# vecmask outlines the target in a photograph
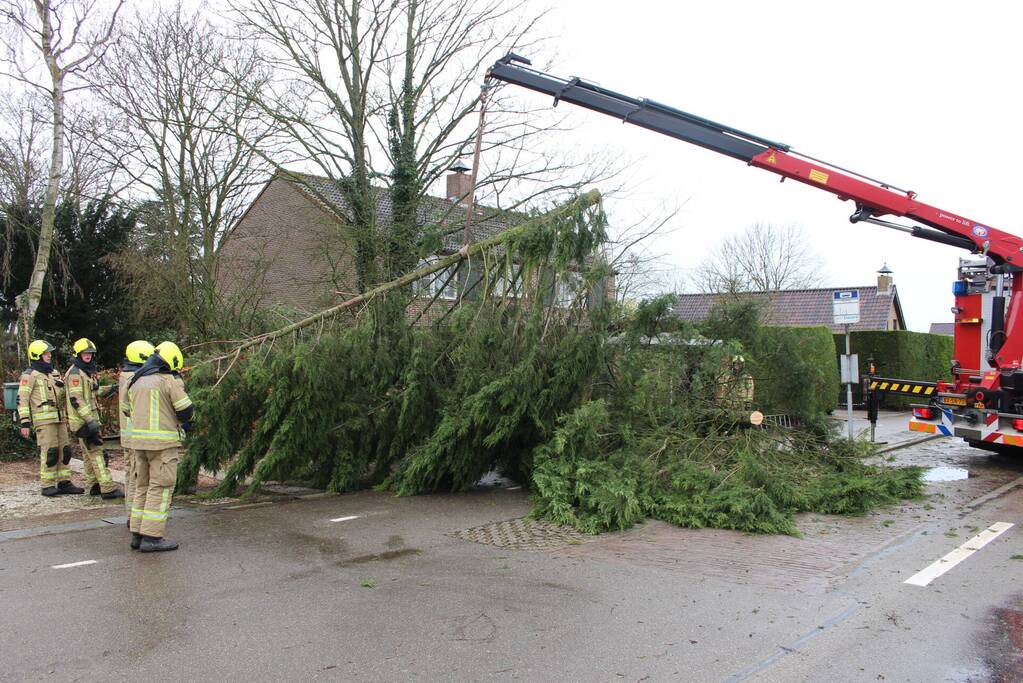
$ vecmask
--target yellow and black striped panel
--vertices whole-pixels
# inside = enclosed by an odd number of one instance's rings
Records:
[[[906,395],[924,397],[930,397],[934,395],[936,391],[936,383],[903,380],[899,379],[879,378],[873,378],[870,382],[870,390],[881,392],[902,394]]]

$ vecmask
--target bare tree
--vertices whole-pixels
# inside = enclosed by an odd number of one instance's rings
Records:
[[[49,146],[46,131],[48,124],[46,115],[36,94],[23,91],[19,93],[5,93],[0,99],[0,200],[0,216],[3,222],[3,247],[0,256],[0,273],[5,290],[14,279],[14,258],[18,240],[30,240],[34,215],[45,186],[45,149]]]
[[[663,206],[655,212],[638,216],[629,223],[617,225],[610,235],[606,248],[606,258],[613,275],[611,283],[615,300],[622,302],[635,302],[676,290],[675,279],[678,275],[678,269],[670,262],[668,254],[654,250],[651,243],[656,236],[662,238],[677,232],[679,228],[677,222],[682,206],[678,205],[673,207]]]
[[[46,103],[37,92],[21,90],[15,93],[0,94],[0,212],[10,207],[38,208],[46,190],[46,150],[52,148],[50,137],[51,128]],[[65,114],[65,161],[58,193],[58,205],[66,200],[77,205],[82,201],[107,198],[117,190],[111,185],[116,177],[115,169],[102,149],[110,122],[107,118],[85,107],[67,106]]]
[[[35,91],[20,90],[0,100],[0,240],[0,281],[5,292],[4,312],[17,311],[17,297],[12,289],[26,279],[35,260],[41,215],[41,203],[45,193],[47,150],[52,149],[46,97]],[[56,206],[72,208],[76,216],[83,216],[82,202],[107,199],[110,195],[111,169],[96,152],[97,141],[104,135],[95,115],[87,113],[80,107],[68,106],[65,116],[65,169],[62,173]],[[70,245],[62,241],[56,224],[43,291],[56,301],[80,290],[72,275],[68,252]],[[26,271],[26,257],[30,267]]]
[[[821,284],[821,260],[810,248],[802,228],[796,225],[778,226],[767,223],[755,223],[741,233],[726,238],[702,265],[696,268],[693,280],[699,290],[711,293],[738,293],[810,288]]]
[[[107,135],[107,153],[127,175],[144,202],[140,248],[127,255],[122,264],[139,293],[156,288],[169,294],[169,320],[184,334],[208,335],[219,304],[215,287],[220,246],[250,200],[254,187],[264,181],[270,167],[263,159],[277,123],[257,110],[252,100],[267,80],[255,50],[220,30],[198,12],[187,11],[179,4],[139,14],[119,32],[107,60],[91,76],[100,99],[121,117],[121,126]]]
[[[259,109],[262,116],[280,123],[292,154],[268,160],[281,169],[291,161],[304,162],[335,181],[348,206],[343,218],[356,253],[357,281],[360,290],[376,278],[375,204],[371,192],[370,118],[381,114],[381,105],[374,99],[373,90],[397,13],[396,3],[386,0],[298,0],[292,4],[273,0],[254,0],[234,6],[241,22],[252,39],[266,46],[262,62],[276,75],[271,92],[249,94],[250,99]],[[323,206],[335,208],[335,203],[324,198]]]
[[[48,91],[50,97],[51,131],[51,150],[46,188],[43,196],[41,225],[34,268],[26,290],[19,298],[20,324],[23,343],[27,346],[30,332],[40,300],[52,250],[55,214],[64,161],[65,125],[65,94],[68,88],[67,79],[82,75],[102,59],[124,0],[118,0],[108,13],[98,0],[5,0],[0,7],[0,15],[17,33],[7,38],[9,60],[17,72],[16,78],[31,85]],[[49,86],[43,86],[32,78],[33,68],[25,62],[22,45],[26,40],[42,60],[49,78]]]
[[[66,115],[66,171],[63,175],[61,190],[62,201],[69,202],[79,208],[83,202],[107,200],[121,193],[129,180],[119,173],[120,167],[116,160],[108,154],[108,143],[119,122],[89,99],[80,106],[70,107]]]
[[[375,282],[397,276],[415,263],[414,243],[421,231],[420,200],[457,159],[471,157],[485,69],[508,49],[528,50],[534,44],[538,18],[523,0],[299,0],[239,0],[233,6],[250,36],[268,46],[263,59],[275,75],[274,98],[257,97],[264,115],[282,122],[293,155],[273,160],[280,167],[301,164],[334,181],[345,206],[326,200],[322,204],[338,211],[339,228],[355,247],[356,289],[362,291]],[[526,120],[521,101],[494,87],[487,91],[488,110],[483,156],[495,150],[478,181],[479,193],[495,192],[514,182],[526,183],[561,177],[536,193],[558,190],[567,196],[584,182],[611,175],[608,164],[583,167],[564,163],[536,143],[551,130]],[[382,190],[390,193],[392,213],[387,222],[378,222],[377,199]],[[460,221],[452,220],[451,232],[462,229]]]
[[[45,186],[45,148],[50,145],[46,130],[48,126],[47,116],[39,97],[34,93],[22,91],[18,93],[7,92],[0,94],[0,191],[0,206],[4,210],[12,206],[28,206],[41,199]]]

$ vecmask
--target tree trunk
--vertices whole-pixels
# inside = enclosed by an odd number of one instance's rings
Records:
[[[63,164],[64,142],[64,71],[58,64],[52,48],[52,29],[50,13],[46,3],[36,1],[34,4],[40,20],[42,49],[51,80],[52,128],[51,159],[47,185],[44,196],[37,253],[28,288],[18,297],[19,323],[23,345],[27,348],[34,324],[34,317],[40,303],[52,249],[56,207]]]

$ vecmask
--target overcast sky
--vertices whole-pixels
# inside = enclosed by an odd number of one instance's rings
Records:
[[[1023,11],[1017,3],[909,2],[699,2],[563,0],[554,6],[547,25],[555,36],[550,54],[528,54],[538,63],[554,58],[553,74],[582,77],[632,96],[647,97],[791,146],[796,150],[918,192],[922,201],[1020,235],[1021,101],[1018,92],[1023,53]],[[684,204],[675,231],[655,245],[682,269],[696,266],[723,236],[758,221],[803,225],[814,250],[823,258],[826,285],[871,285],[884,261],[893,271],[910,329],[926,331],[932,321],[951,321],[951,286],[961,251],[870,225],[848,223],[854,205],[792,181],[780,185],[776,176],[726,157],[579,109],[576,132],[566,135],[565,144],[603,145],[631,160],[631,192],[611,203],[612,216],[621,222],[669,203]]]
[[[561,77],[579,76],[634,97],[646,97],[791,146],[796,150],[917,192],[921,201],[1008,232],[1023,234],[1020,205],[1023,105],[1018,94],[1023,53],[1023,7],[1020,3],[904,0],[860,0],[855,3],[794,1],[693,2],[684,0],[535,0],[537,8],[551,7],[541,29],[552,36],[546,48],[527,55]],[[872,285],[883,262],[893,270],[909,328],[926,332],[931,322],[951,321],[951,286],[961,251],[874,226],[847,222],[855,207],[825,192],[794,182],[779,184],[777,176],[723,156],[566,104],[576,128],[551,141],[572,150],[604,149],[628,162],[628,189],[607,203],[613,221],[626,226],[641,216],[664,214],[664,207],[682,206],[671,232],[651,245],[682,273],[699,264],[725,236],[757,222],[801,225],[824,264],[823,281],[830,286]],[[551,99],[522,89],[521,96],[540,106]],[[223,0],[208,0],[212,8],[224,5]]]

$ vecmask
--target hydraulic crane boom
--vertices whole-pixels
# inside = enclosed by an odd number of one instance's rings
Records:
[[[754,166],[834,194],[840,199],[853,201],[857,208],[850,218],[852,222],[864,221],[906,232],[921,238],[973,251],[990,259],[989,275],[998,281],[987,333],[988,363],[1002,373],[972,370],[984,377],[956,378],[956,388],[966,390],[973,388],[995,391],[999,388],[1000,376],[1018,370],[1023,353],[1023,329],[1013,333],[1017,326],[1023,326],[1023,239],[1014,235],[919,201],[915,192],[899,189],[894,186],[796,152],[788,145],[757,136],[650,100],[630,97],[577,78],[563,79],[531,68],[529,60],[510,52],[489,69],[489,77],[553,96],[555,104],[565,101],[745,162]],[[1012,275],[1012,298],[1006,315],[1002,288],[1003,276]],[[885,216],[906,217],[921,225],[906,225],[884,220]],[[1020,376],[1018,383],[1023,393],[1023,373],[1014,373]]]
[[[529,68],[529,61],[511,52],[492,66],[488,74],[494,78],[553,96],[556,103],[564,101],[621,119],[629,123],[697,145],[806,184],[814,186],[856,203],[857,209],[851,218],[854,222],[884,215],[908,217],[932,229],[915,226],[896,226],[919,237],[971,250],[985,252],[997,262],[1023,263],[1023,239],[918,201],[914,192],[899,190],[891,185],[797,153],[788,145],[767,139],[646,99],[633,98],[604,88],[576,77],[566,80]]]

